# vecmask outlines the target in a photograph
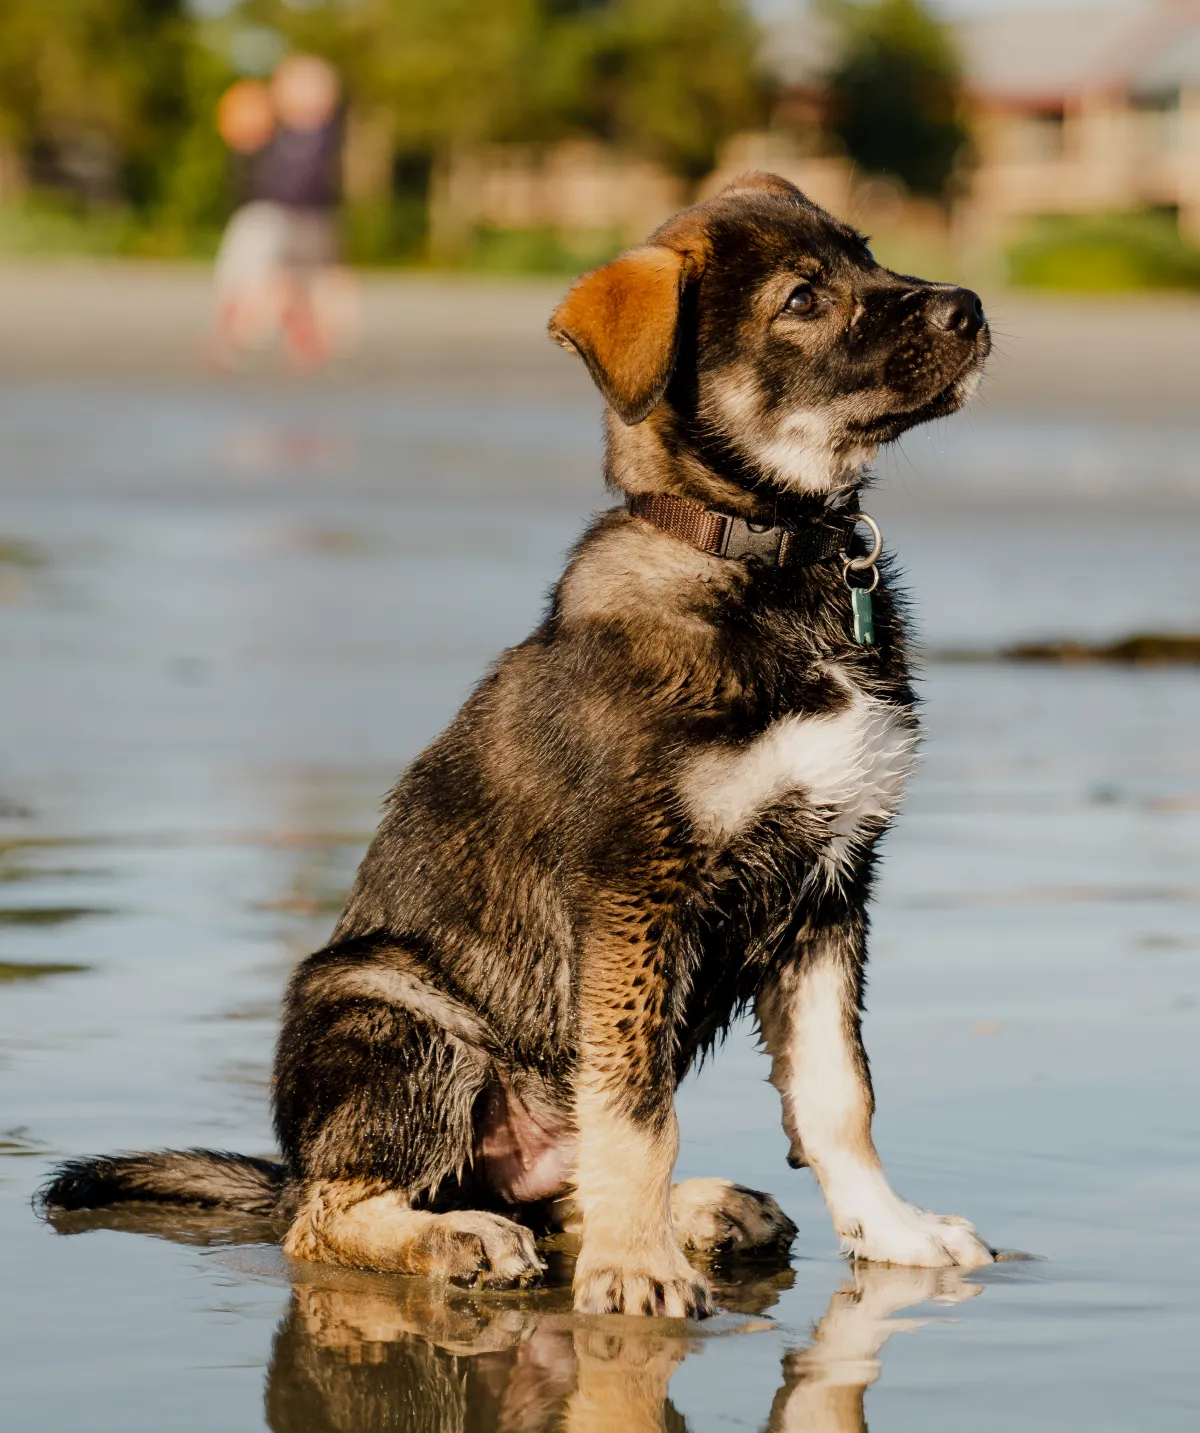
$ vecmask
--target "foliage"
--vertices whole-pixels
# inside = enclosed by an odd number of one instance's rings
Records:
[[[193,26],[183,0],[5,0],[0,9],[0,134],[35,170],[64,171],[85,189],[120,194],[136,204],[152,201],[161,179],[164,160],[190,121],[185,73]]]
[[[968,135],[959,112],[959,64],[947,33],[918,0],[870,0],[863,4],[829,0],[843,31],[843,49],[829,81],[833,100],[833,128],[849,155],[869,172],[898,176],[913,193],[933,197],[945,196]]]
[[[1183,241],[1173,215],[1155,212],[1100,216],[1063,216],[1038,220],[1024,238],[1010,247],[1007,254],[1010,281],[1018,285],[1079,291],[1113,291],[1129,289],[1200,289],[1200,249]]]
[[[149,224],[157,233],[164,252],[206,251],[215,245],[215,238],[231,207],[229,156],[215,126],[214,117],[220,96],[234,76],[228,59],[219,49],[197,37],[186,49],[180,75],[181,90],[187,121],[160,154],[160,168],[152,202],[142,207]]]
[[[470,267],[486,272],[555,274],[574,275],[608,261],[622,249],[623,243],[620,235],[603,231],[565,235],[552,229],[509,230],[482,227],[475,232],[466,260]]]
[[[546,104],[542,123],[561,133],[583,133],[607,140],[662,163],[685,179],[696,180],[711,168],[721,142],[736,130],[752,126],[763,117],[762,96],[754,70],[754,33],[743,10],[725,0],[618,0],[585,12],[563,29],[555,49],[574,60],[571,82],[554,102]]]
[[[99,257],[128,253],[134,246],[135,222],[127,206],[106,205],[96,213],[75,199],[57,195],[40,194],[7,202],[0,207],[0,255],[36,257],[82,254]]]
[[[96,257],[211,258],[216,250],[220,233],[219,225],[183,225],[170,222],[158,211],[147,212],[121,202],[91,203],[72,195],[42,190],[0,204],[0,256],[38,257],[80,255]]]
[[[328,0],[296,10],[282,0],[247,0],[246,14],[281,31],[294,45],[323,53],[341,68],[356,99],[389,111],[400,148],[438,152],[455,145],[510,141],[547,142],[574,136],[594,137],[659,161],[686,177],[697,178],[710,168],[718,145],[727,135],[762,118],[762,97],[754,68],[755,30],[739,0],[349,0]]]
[[[245,61],[247,36],[324,54],[338,66],[353,109],[384,118],[397,157],[391,192],[352,206],[346,215],[349,252],[357,259],[415,256],[421,250],[429,173],[438,159],[456,148],[494,142],[550,143],[573,137],[596,138],[660,163],[691,180],[707,172],[724,137],[763,118],[763,97],[754,66],[756,34],[745,0],[237,0],[221,15],[185,0],[0,0],[0,172],[7,146],[32,184],[27,199],[6,204],[0,218],[0,249],[177,254],[209,251],[229,205],[229,161],[212,121],[217,99]],[[475,247],[481,264],[499,263],[503,254],[547,253],[545,236],[520,244],[510,236],[481,234]]]

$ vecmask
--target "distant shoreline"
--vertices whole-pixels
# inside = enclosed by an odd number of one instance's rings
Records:
[[[583,370],[545,337],[545,320],[569,281],[563,278],[501,278],[414,271],[360,274],[365,335],[359,352],[325,372],[296,379],[266,361],[252,373],[230,376],[206,372],[200,357],[210,317],[209,271],[205,265],[127,261],[0,261],[0,384],[61,381],[173,386],[297,385],[338,388],[395,383],[453,382],[456,374],[488,375],[501,385],[508,370],[577,396],[589,389]],[[1134,420],[1194,416],[1200,382],[1200,296],[1172,294],[1088,298],[985,291],[996,346],[977,404],[992,412],[1010,410],[1091,413]]]

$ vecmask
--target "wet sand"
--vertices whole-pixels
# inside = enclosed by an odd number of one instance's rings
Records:
[[[569,1251],[556,1256],[549,1290],[487,1298],[407,1281],[286,1266],[263,1223],[140,1211],[37,1223],[28,1198],[56,1156],[187,1143],[269,1152],[266,1082],[281,987],[293,962],[325,938],[393,775],[438,730],[499,648],[525,635],[585,515],[600,504],[596,402],[569,360],[537,337],[549,288],[443,287],[381,279],[377,367],[290,384],[198,377],[183,341],[205,310],[202,275],[139,289],[127,345],[103,356],[119,274],[54,289],[79,341],[44,333],[43,366],[13,364],[12,326],[0,344],[0,659],[5,675],[0,778],[0,1408],[14,1430],[287,1430],[763,1429],[847,1433],[945,1430],[1193,1429],[1200,1406],[1194,1351],[1200,1331],[1200,1129],[1194,1099],[1200,1033],[1200,688],[1194,671],[928,664],[924,760],[882,868],[866,1031],[879,1097],[879,1143],[898,1188],[920,1203],[969,1215],[994,1244],[1039,1256],[966,1276],[846,1268],[808,1173],[788,1170],[777,1104],[747,1029],[681,1091],[681,1176],[719,1174],[774,1192],[802,1230],[789,1267],[720,1269],[721,1318],[706,1326],[573,1319],[566,1304]],[[1200,630],[1195,414],[1180,402],[1149,417],[1114,396],[1146,387],[1145,365],[1084,411],[1062,376],[1034,402],[1010,387],[887,461],[873,505],[907,573],[930,650],[1072,635],[1107,641],[1141,627]],[[1047,352],[1063,338],[1058,308],[1039,311]],[[1163,321],[1163,344],[1196,342],[1179,314]],[[1114,337],[1091,371],[1129,362]],[[1079,319],[1112,335],[1108,309]],[[0,299],[17,305],[10,269]]]
[[[19,382],[65,377],[171,385],[225,381],[204,375],[196,359],[210,319],[209,271],[199,265],[12,262],[0,265],[0,379]],[[997,291],[983,294],[997,341],[985,391],[990,405],[1056,412],[1071,409],[1154,417],[1192,408],[1200,394],[1200,297],[1179,294],[1092,299]],[[359,353],[332,371],[303,380],[309,387],[338,389],[349,383],[442,382],[460,375],[492,392],[534,379],[564,392],[583,392],[577,368],[545,338],[545,321],[568,284],[564,279],[513,280],[405,272],[361,275],[363,342]],[[279,380],[269,365],[252,380],[269,385]]]

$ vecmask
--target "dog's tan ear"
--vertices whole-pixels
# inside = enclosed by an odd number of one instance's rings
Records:
[[[634,249],[582,277],[573,287],[550,319],[549,333],[556,342],[579,353],[607,401],[628,426],[642,421],[663,397],[674,368],[681,294],[688,275],[689,255],[667,247],[651,246]]]

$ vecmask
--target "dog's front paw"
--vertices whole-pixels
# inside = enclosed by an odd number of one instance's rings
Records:
[[[982,1241],[969,1221],[959,1216],[938,1216],[897,1198],[893,1204],[862,1219],[841,1222],[838,1229],[845,1250],[855,1258],[880,1263],[923,1268],[975,1268],[994,1262],[994,1251]]]
[[[678,1261],[664,1260],[664,1269],[585,1264],[582,1256],[576,1270],[574,1285],[574,1308],[580,1314],[622,1314],[702,1319],[713,1314],[712,1294],[707,1278],[691,1268],[680,1255]]]
[[[707,1256],[726,1254],[785,1253],[798,1232],[797,1227],[771,1196],[719,1178],[697,1178],[673,1184],[671,1194],[672,1215],[677,1239],[683,1249]]]

